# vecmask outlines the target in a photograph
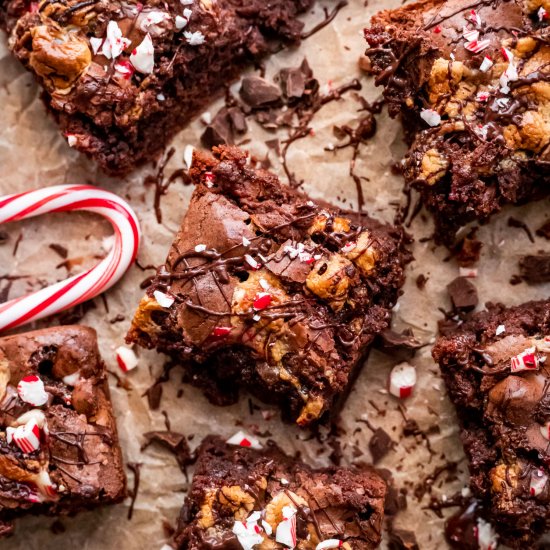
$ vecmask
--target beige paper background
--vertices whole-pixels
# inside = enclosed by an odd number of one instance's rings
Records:
[[[45,116],[32,79],[7,52],[4,35],[0,39],[0,195],[56,184],[92,182],[118,193],[130,202],[140,218],[144,236],[139,255],[141,265],[162,263],[188,203],[191,189],[175,182],[163,200],[163,224],[157,224],[152,208],[153,187],[143,187],[143,178],[155,170],[148,165],[125,180],[109,179],[65,143],[51,120]],[[385,428],[398,445],[379,465],[393,470],[398,487],[408,488],[408,510],[398,516],[395,525],[415,530],[421,550],[444,549],[443,522],[425,508],[429,498],[417,502],[412,490],[446,460],[460,460],[456,481],[445,483],[445,473],[436,480],[431,494],[441,497],[450,496],[467,485],[466,467],[456,431],[456,422],[428,345],[413,360],[420,378],[413,397],[405,402],[408,417],[416,419],[422,429],[437,425],[441,434],[429,436],[435,454],[431,459],[425,444],[402,436],[402,420],[397,401],[384,391],[388,373],[396,360],[374,351],[342,414],[344,463],[370,459],[368,448],[370,432],[360,418]],[[141,365],[127,376],[133,388],[128,393],[110,379],[125,460],[143,463],[142,480],[132,522],[126,520],[128,503],[62,520],[66,533],[54,536],[49,529],[54,519],[41,517],[18,520],[16,537],[0,542],[0,548],[54,550],[77,547],[81,550],[159,548],[167,541],[161,524],[175,521],[188,484],[170,454],[153,446],[141,454],[142,432],[165,428],[161,411],[151,412],[142,393],[161,369],[164,358],[151,352],[138,351]],[[11,297],[68,275],[65,269],[55,267],[61,260],[47,245],[60,242],[69,249],[69,258],[83,258],[82,267],[74,267],[74,272],[94,262],[93,256],[102,252],[101,240],[111,232],[106,222],[81,213],[45,217],[7,226],[11,240],[0,248],[0,275],[29,275],[13,285]],[[365,48],[360,32],[376,10],[398,6],[400,1],[351,0],[332,24],[305,42],[300,50],[283,52],[266,62],[269,77],[282,67],[297,66],[305,54],[322,86],[330,81],[336,86],[360,76],[366,99],[374,100],[381,94],[369,79],[357,73],[357,60]],[[307,433],[281,424],[277,415],[266,423],[257,411],[251,418],[246,396],[234,407],[220,408],[210,405],[198,391],[185,385],[182,398],[176,398],[180,375],[176,370],[165,387],[161,410],[167,410],[174,430],[193,436],[192,447],[206,434],[214,432],[228,437],[236,431],[236,422],[268,428],[276,441],[288,451],[300,450],[312,464],[325,465],[330,449],[313,441],[304,442]],[[523,231],[506,227],[508,215],[524,219],[534,230],[547,218],[548,202],[503,212],[478,233],[485,244],[475,283],[483,300],[501,300],[511,304],[548,296],[549,285],[511,287],[507,281],[517,270],[517,259],[522,254],[549,247],[541,238],[531,245]],[[417,241],[405,291],[395,309],[394,325],[398,330],[409,326],[426,345],[434,342],[440,307],[449,308],[445,285],[459,274],[455,261],[443,262],[447,251],[417,240],[432,234],[428,218],[419,215],[411,229]],[[314,119],[315,136],[295,143],[289,151],[289,164],[313,196],[356,204],[355,186],[348,174],[351,149],[327,154],[322,148],[336,141],[332,133],[333,124],[354,124],[358,104],[349,98],[329,104]],[[368,212],[391,222],[394,212],[389,201],[402,200],[402,178],[391,173],[391,166],[404,152],[399,126],[384,113],[378,119],[378,133],[362,149],[356,172],[370,180],[363,187]],[[107,295],[109,313],[99,299],[82,321],[98,330],[101,352],[110,369],[117,370],[113,349],[122,343],[134,309],[142,293],[138,284],[148,275],[135,267]],[[199,145],[198,139],[203,127],[198,120],[175,138],[176,153],[166,169],[167,174],[182,166],[185,144]],[[274,136],[254,127],[251,149],[260,156],[267,152],[263,141]],[[415,279],[421,273],[429,278],[424,291],[417,290]],[[309,29],[320,17],[319,10],[305,17]],[[15,258],[11,253],[18,235],[23,234]],[[353,444],[365,452],[363,457],[353,458]],[[123,314],[125,321],[113,324],[106,321]],[[273,152],[269,153],[277,171],[282,172]],[[381,417],[371,403],[388,412]],[[209,108],[214,115],[221,104]],[[129,473],[130,488],[134,477]]]

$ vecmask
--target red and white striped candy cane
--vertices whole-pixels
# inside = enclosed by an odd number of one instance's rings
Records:
[[[84,185],[59,185],[7,196],[0,198],[0,224],[38,216],[45,213],[71,211],[86,211],[98,214],[109,220],[114,229],[114,245],[105,258],[91,269],[28,295],[0,304],[0,331],[28,323],[64,310],[90,299],[107,290],[121,278],[136,257],[141,236],[138,219],[129,205],[115,194],[92,186]]]

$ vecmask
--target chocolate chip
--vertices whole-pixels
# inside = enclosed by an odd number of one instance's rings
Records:
[[[375,464],[385,457],[392,448],[394,444],[393,440],[391,438],[385,430],[381,428],[377,428],[373,434],[368,444],[372,457],[373,464]]]
[[[425,287],[428,280],[428,276],[427,278],[424,274],[420,274],[416,279],[416,285],[419,290],[423,290]]]
[[[478,305],[478,296],[476,288],[466,277],[456,277],[447,287],[454,309],[461,311],[471,311]]]
[[[277,86],[258,76],[248,76],[243,79],[240,91],[239,92],[241,97],[250,107],[257,108],[276,103],[281,99],[281,92]]]
[[[550,281],[550,254],[541,254],[535,255],[526,255],[521,258],[518,263],[520,271],[520,274],[523,280],[530,284],[536,284]]]

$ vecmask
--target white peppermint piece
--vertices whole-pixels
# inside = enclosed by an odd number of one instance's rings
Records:
[[[146,32],[152,29],[152,28],[166,20],[170,20],[170,16],[168,13],[156,10],[155,11],[151,11],[146,14],[142,21],[141,26],[142,30]]]
[[[185,149],[184,150],[184,161],[186,165],[188,170],[191,168],[193,159],[193,155],[194,149],[192,145],[186,145]]]
[[[261,523],[264,530],[267,535],[270,536],[272,535],[273,530],[271,526],[267,521],[263,520],[262,519]]]
[[[253,550],[254,546],[263,543],[263,537],[260,532],[256,531],[257,524],[246,522],[236,521],[233,527],[232,531],[236,536],[240,544],[244,550]]]
[[[181,30],[186,27],[189,22],[190,18],[191,18],[192,12],[189,8],[185,8],[183,11],[183,15],[181,16],[176,16],[175,22],[177,30]]]
[[[143,74],[152,74],[154,67],[154,46],[151,37],[148,33],[144,38],[140,45],[135,48],[130,56],[130,61],[137,71]]]
[[[77,137],[73,134],[67,134],[66,136],[68,145],[71,147],[75,147],[77,145],[78,141]]]
[[[36,375],[28,375],[21,379],[17,386],[17,391],[20,399],[25,402],[37,407],[45,404],[48,400],[48,394],[45,390],[43,381]]]
[[[35,422],[39,428],[44,430],[46,433],[48,432],[45,414],[42,410],[36,409],[31,409],[20,416],[12,422],[11,426],[16,427],[21,426],[27,424],[31,419]]]
[[[247,238],[244,235],[242,238],[242,242],[243,246],[248,247],[251,243],[251,241]]]
[[[262,449],[262,445],[260,443],[258,439],[250,435],[243,431],[239,431],[225,441],[227,444],[240,446],[252,448],[257,450]]]
[[[125,346],[120,346],[115,350],[117,362],[120,368],[125,372],[132,370],[138,366],[138,358],[133,350]]]
[[[173,550],[175,549],[171,546],[167,544],[165,544],[159,549],[162,550]]]
[[[104,41],[103,40],[102,51],[103,55],[108,59],[114,59],[121,55],[121,54],[132,42],[128,39],[123,37],[122,31],[116,21],[109,21],[107,28],[106,37]]]
[[[194,31],[196,32],[184,32],[184,36],[186,39],[188,44],[192,46],[197,46],[203,44],[206,40],[204,35],[199,31]]]
[[[434,127],[439,125],[441,121],[441,117],[435,110],[431,109],[423,109],[420,114],[421,117],[429,126]]]
[[[464,25],[463,30],[463,37],[466,41],[470,42],[473,41],[477,41],[479,37],[479,31],[477,30],[471,30],[467,29]]]
[[[485,56],[480,66],[480,71],[485,72],[489,71],[489,70],[494,64],[492,60],[489,57]]]
[[[90,40],[90,45],[95,56],[97,54],[103,42],[103,38],[91,37]]]
[[[175,300],[172,296],[170,296],[163,292],[157,290],[153,292],[154,297],[156,301],[161,307],[165,308],[169,308],[174,304]]]
[[[416,368],[405,362],[403,362],[393,367],[389,379],[389,392],[396,397],[403,399],[410,396],[417,380]]]
[[[504,325],[500,324],[502,325],[498,325],[495,331],[495,335],[499,336],[500,335],[504,333],[505,333],[506,329],[505,330],[505,325]]]
[[[297,510],[292,506],[284,506],[282,512],[283,520],[277,525],[275,540],[279,543],[283,544],[289,548],[294,548],[296,545],[296,518]]]
[[[257,269],[259,268],[259,264],[251,255],[247,254],[245,254],[244,258],[247,264],[253,269]]]
[[[204,244],[199,244],[195,246],[194,250],[198,253],[204,252],[207,248],[208,247]]]
[[[487,522],[481,518],[478,518],[477,523],[477,539],[479,547],[479,550],[496,550],[498,543],[498,536],[495,531],[491,524]]]
[[[157,99],[157,100],[162,101],[160,102],[165,101],[166,97],[165,98],[164,94],[160,93],[156,95]]]
[[[537,14],[539,21],[543,21],[544,19],[548,19],[548,14],[547,10],[543,7],[541,6],[538,11]]]
[[[477,268],[473,268],[461,267],[459,269],[459,276],[462,277],[471,278],[475,278],[478,276],[478,272]]]
[[[79,371],[75,371],[75,372],[62,378],[63,383],[69,386],[73,386],[74,387],[79,380],[80,378],[80,373]]]
[[[336,539],[328,539],[321,542],[316,546],[316,550],[327,550],[341,547],[344,543],[340,540]]]
[[[180,0],[180,3],[185,6],[188,5],[192,5],[194,2],[194,0]]]

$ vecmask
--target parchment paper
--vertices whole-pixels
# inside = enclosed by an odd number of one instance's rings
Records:
[[[186,385],[179,399],[180,374],[175,370],[165,388],[160,410],[151,412],[143,395],[164,364],[164,356],[138,350],[140,367],[126,376],[133,388],[129,391],[118,387],[113,376],[110,380],[125,461],[142,462],[142,479],[132,522],[126,519],[129,502],[62,520],[66,532],[56,535],[49,530],[54,519],[42,517],[19,519],[15,537],[0,542],[0,548],[55,550],[75,547],[81,550],[159,548],[168,541],[162,523],[175,521],[188,485],[171,454],[153,446],[141,454],[142,432],[165,428],[161,409],[169,413],[173,430],[194,436],[190,443],[194,448],[205,434],[216,433],[230,437],[237,429],[237,423],[270,431],[274,439],[289,452],[299,450],[313,465],[327,465],[331,448],[308,438],[308,433],[281,424],[277,413],[267,422],[258,411],[250,416],[247,395],[235,407],[219,408],[209,404],[199,391]],[[424,508],[430,495],[417,502],[413,489],[449,459],[460,462],[456,476],[440,475],[433,485],[432,494],[441,497],[453,495],[467,485],[466,465],[457,434],[455,418],[430,352],[441,309],[449,307],[445,285],[459,274],[455,261],[445,261],[447,251],[418,240],[431,234],[430,218],[421,214],[409,229],[417,240],[405,290],[395,309],[394,327],[399,330],[409,327],[426,344],[412,361],[420,377],[412,398],[405,402],[408,417],[416,420],[423,431],[437,426],[440,431],[429,436],[434,455],[430,455],[424,442],[402,435],[403,419],[396,400],[385,392],[388,373],[397,360],[374,350],[342,413],[343,464],[370,460],[368,443],[372,434],[362,420],[384,428],[398,445],[378,465],[392,470],[397,486],[408,490],[408,511],[398,514],[396,526],[415,530],[421,550],[444,549],[443,521]],[[0,39],[0,194],[5,194],[61,183],[93,182],[126,197],[138,213],[144,235],[139,257],[141,265],[162,263],[187,206],[192,189],[177,181],[162,200],[163,224],[158,224],[153,213],[153,188],[142,185],[145,176],[156,171],[148,165],[123,181],[106,178],[88,161],[69,148],[43,110],[32,79],[7,52],[4,35]],[[0,228],[9,231],[9,242],[0,247],[0,275],[28,276],[13,282],[10,298],[67,276],[66,267],[55,267],[63,260],[47,246],[56,242],[68,248],[72,274],[94,263],[111,228],[95,215],[67,214],[44,217]],[[399,0],[374,1],[350,0],[333,23],[306,41],[299,50],[280,53],[267,62],[268,79],[282,67],[297,66],[305,55],[322,85],[339,85],[356,76],[362,80],[364,97],[372,101],[381,95],[370,80],[359,72],[357,62],[365,47],[360,32],[377,10],[399,6]],[[537,228],[547,216],[547,201],[503,212],[478,232],[484,246],[476,284],[482,301],[499,300],[512,304],[548,295],[549,285],[510,287],[509,277],[516,272],[518,256],[547,247],[540,238],[532,245],[523,231],[506,227],[511,214]],[[349,98],[328,105],[313,119],[314,135],[292,145],[288,162],[313,196],[356,205],[356,189],[348,173],[351,149],[327,153],[323,147],[337,142],[332,132],[333,124],[353,124],[357,119],[358,103]],[[399,124],[384,113],[378,117],[378,132],[361,150],[356,173],[368,178],[363,187],[368,212],[391,222],[395,211],[389,202],[403,199],[401,177],[391,173],[391,166],[405,151]],[[133,267],[119,284],[106,295],[108,310],[99,298],[81,322],[98,330],[101,352],[110,369],[117,370],[113,349],[122,344],[132,314],[142,294],[139,284],[149,273]],[[167,174],[182,166],[185,144],[199,145],[199,137],[204,127],[198,119],[175,139],[176,152],[166,169]],[[263,141],[275,137],[256,127],[249,148],[262,157],[267,150]],[[319,9],[305,17],[307,29],[321,19]],[[420,273],[429,278],[423,292],[414,283]],[[269,154],[277,172],[283,174],[274,152]],[[117,315],[125,316],[123,322],[109,323]],[[220,102],[209,109],[212,114],[217,112]],[[354,448],[359,448],[364,455],[355,457]],[[15,256],[11,252],[22,235]],[[133,485],[133,475],[129,472],[129,487]]]

